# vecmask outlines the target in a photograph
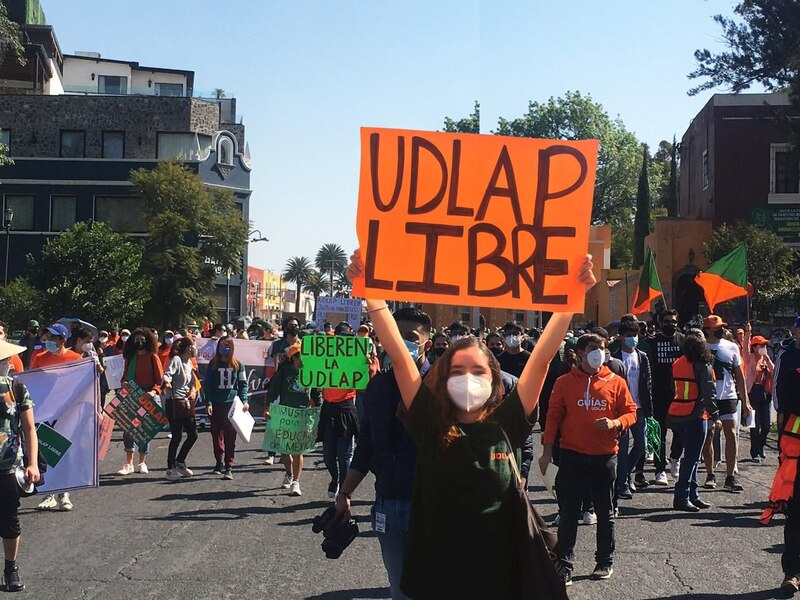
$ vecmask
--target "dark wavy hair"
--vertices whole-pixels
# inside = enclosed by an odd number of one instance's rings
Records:
[[[714,356],[710,349],[709,349],[702,331],[697,329],[690,329],[686,334],[684,339],[683,350],[684,355],[690,363],[702,363],[710,365],[714,363]]]
[[[171,348],[170,357],[176,356],[180,356],[182,354],[194,343],[192,339],[184,336],[179,339],[173,344]]]
[[[457,352],[473,347],[477,347],[487,359],[492,379],[492,394],[484,406],[480,420],[485,420],[502,403],[505,393],[499,363],[485,344],[475,337],[469,336],[452,343],[447,350],[435,363],[422,385],[426,385],[431,391],[434,399],[430,408],[429,421],[432,425],[441,447],[445,448],[461,435],[457,425],[457,408],[451,400],[447,388],[447,382],[450,374],[453,357]]]
[[[149,353],[154,354],[158,346],[158,340],[150,329],[146,327],[140,327],[135,329],[134,329],[127,341],[125,343],[123,349],[123,355],[125,360],[129,360],[138,352],[134,345],[134,341],[137,336],[143,336],[145,339],[145,350]]]

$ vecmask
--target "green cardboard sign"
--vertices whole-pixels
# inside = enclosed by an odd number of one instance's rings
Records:
[[[263,450],[284,454],[298,455],[313,451],[316,447],[317,430],[320,417],[321,407],[297,408],[276,404],[272,404],[270,410],[270,418],[266,429],[262,446]]]
[[[136,444],[145,444],[151,440],[168,424],[168,420],[162,408],[153,399],[148,398],[144,390],[132,383],[129,383],[130,391],[123,389],[118,391],[115,396],[104,408],[104,412],[109,415],[124,432],[128,433]]]
[[[70,440],[46,424],[41,423],[37,426],[38,448],[39,452],[50,467],[56,467],[57,465],[72,445]]]
[[[302,364],[299,377],[300,384],[306,388],[331,389],[365,389],[369,381],[369,364],[368,359],[371,349],[371,340],[367,338],[339,335],[313,335],[303,337],[301,350]]]

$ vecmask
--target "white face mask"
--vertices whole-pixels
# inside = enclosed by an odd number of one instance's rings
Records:
[[[129,338],[129,336],[125,335],[120,337],[123,343],[127,342]]]
[[[453,403],[461,410],[468,412],[472,412],[483,407],[488,400],[492,393],[492,381],[490,377],[482,376],[478,376],[468,373],[469,374],[451,376],[447,382],[447,389]]]
[[[766,356],[767,354],[767,349],[763,347],[762,347],[758,349],[758,355],[761,356]]]
[[[99,339],[100,342],[104,344],[108,342],[109,338],[106,336],[101,336]]]
[[[82,351],[85,353],[91,353],[94,349],[94,347],[92,343],[84,343],[82,347]]]
[[[519,348],[521,341],[519,335],[510,335],[505,337],[504,341],[505,345],[511,348]]]
[[[596,349],[586,354],[586,360],[591,369],[596,369],[602,366],[604,362],[605,358],[605,353],[603,349]]]

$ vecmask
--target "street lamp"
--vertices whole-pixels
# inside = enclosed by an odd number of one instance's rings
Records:
[[[7,285],[8,281],[9,253],[10,249],[10,229],[12,224],[14,213],[13,209],[9,206],[6,206],[4,213],[4,226],[6,233],[6,251],[5,262],[4,285]]]
[[[228,269],[226,276],[226,299],[225,320],[227,324],[230,320],[230,279],[231,273]],[[268,238],[264,237],[260,230],[251,230],[248,235],[253,235],[257,233],[259,237],[254,237],[249,240],[252,243],[265,242],[269,242]],[[240,311],[241,309],[241,295],[240,297]]]

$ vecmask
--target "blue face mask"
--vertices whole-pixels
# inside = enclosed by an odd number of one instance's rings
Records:
[[[221,346],[219,350],[219,354],[224,357],[228,357],[230,355],[231,351],[230,347],[228,346]]]
[[[630,337],[624,337],[624,342],[627,347],[631,348],[635,348],[638,344],[638,336],[634,336]]]
[[[53,353],[57,353],[58,351],[58,346],[56,342],[49,340],[45,342],[45,348],[48,352]]]
[[[413,360],[416,364],[420,356],[420,349],[419,345],[414,342],[407,340],[403,340]],[[392,363],[391,358],[387,355],[384,360],[384,368],[387,369],[391,367]]]

